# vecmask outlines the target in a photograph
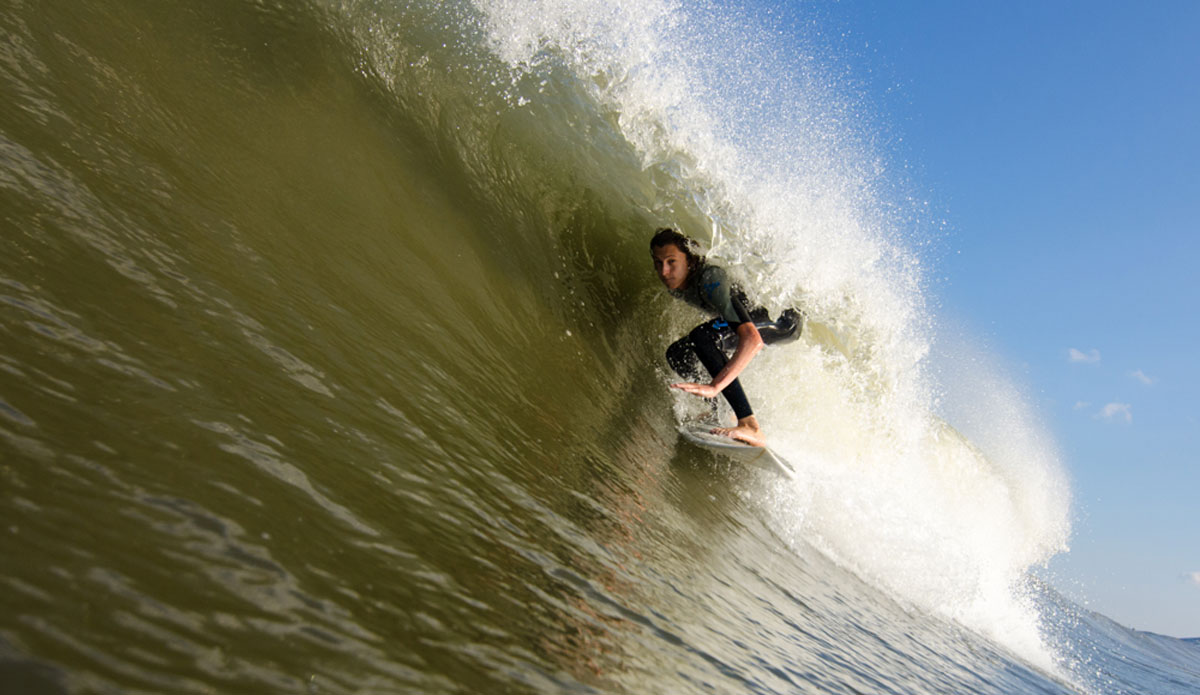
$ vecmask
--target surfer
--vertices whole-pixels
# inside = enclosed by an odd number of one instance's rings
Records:
[[[651,239],[650,248],[656,273],[671,295],[715,316],[697,327],[668,348],[666,355],[671,368],[687,381],[671,386],[691,394],[710,399],[722,394],[733,409],[738,424],[731,428],[717,427],[710,431],[756,446],[765,446],[764,435],[737,378],[765,344],[798,339],[802,326],[802,316],[793,309],[784,310],[777,321],[771,322],[766,308],[749,306],[745,292],[730,282],[724,268],[708,263],[693,240],[673,229],[661,227]],[[707,384],[701,383],[697,362],[702,363],[713,380]]]

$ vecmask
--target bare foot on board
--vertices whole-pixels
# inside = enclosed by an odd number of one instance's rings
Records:
[[[737,427],[729,428],[713,428],[710,433],[728,437],[756,447],[766,447],[765,438],[755,417],[751,415],[738,421]]]

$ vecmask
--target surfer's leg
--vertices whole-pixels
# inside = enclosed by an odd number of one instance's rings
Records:
[[[691,381],[698,381],[700,378],[699,363],[691,341],[690,336],[685,336],[674,343],[669,347],[666,353],[667,360],[672,369],[682,378]]]
[[[711,376],[715,377],[727,364],[729,359],[724,348],[730,335],[736,337],[731,328],[723,322],[707,322],[695,328],[688,336],[694,353],[705,367]],[[753,412],[739,380],[735,379],[721,392],[730,405],[739,421],[751,416]]]
[[[699,382],[701,378],[700,364],[693,346],[690,336],[684,336],[669,347],[666,354],[667,360],[672,369],[683,379],[690,382]],[[705,399],[711,408],[711,414],[713,421],[717,421],[717,401],[713,399]]]
[[[714,321],[700,325],[689,334],[694,352],[709,372],[714,377],[724,368],[728,361],[727,350],[732,350],[736,343],[736,334],[724,321]],[[712,433],[730,437],[754,446],[765,446],[765,441],[759,424],[749,404],[739,380],[735,379],[722,392],[734,411],[738,424],[732,428],[713,428]]]

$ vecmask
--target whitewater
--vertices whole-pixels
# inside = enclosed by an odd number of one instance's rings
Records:
[[[822,40],[819,10],[685,1],[493,0],[227,0],[171,4],[106,0],[86,4],[6,2],[0,9],[0,587],[0,691],[18,693],[695,693],[1192,693],[1200,690],[1200,644],[1128,630],[1063,598],[1045,564],[1071,546],[1071,487],[1053,441],[1019,387],[941,327],[927,282],[946,239],[885,145],[879,118]],[[741,378],[774,447],[797,469],[793,481],[741,466],[680,439],[676,426],[704,406],[670,390],[664,349],[699,320],[660,291],[646,243],[661,225],[686,231],[772,311],[801,306],[809,319],[800,342],[763,351]]]

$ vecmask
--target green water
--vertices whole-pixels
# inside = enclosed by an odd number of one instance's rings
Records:
[[[214,677],[226,693],[270,684],[287,689],[314,673],[370,673],[420,684],[441,650],[420,641],[430,632],[484,632],[486,622],[503,624],[511,640],[546,639],[520,634],[525,601],[516,595],[492,609],[511,616],[484,621],[461,595],[484,589],[495,569],[522,562],[496,551],[467,518],[519,528],[538,523],[505,490],[514,487],[574,506],[558,477],[606,479],[613,473],[603,432],[629,419],[623,408],[633,376],[616,368],[611,344],[626,319],[614,308],[631,268],[589,269],[600,283],[573,277],[571,254],[546,251],[547,220],[512,220],[472,189],[464,171],[351,71],[336,37],[315,22],[322,15],[239,3],[190,6],[122,3],[10,5],[6,11],[2,109],[0,433],[4,575],[1,629],[11,649],[82,667],[74,678],[90,689],[117,682],[152,691],[200,689]],[[584,283],[609,298],[582,311],[568,298]]]

